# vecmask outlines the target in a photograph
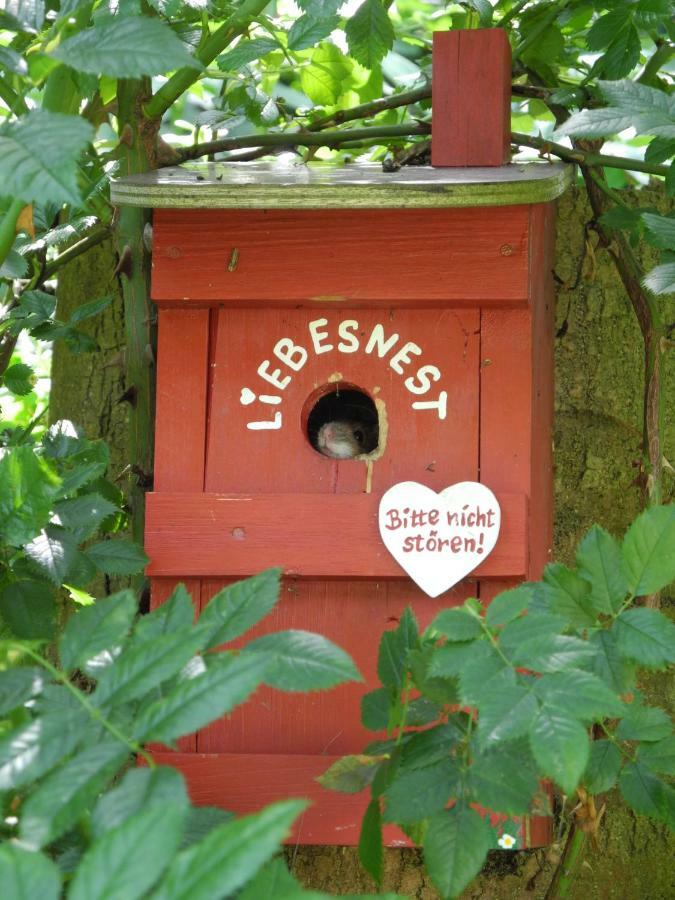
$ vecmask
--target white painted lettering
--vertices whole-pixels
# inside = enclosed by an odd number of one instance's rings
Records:
[[[291,376],[287,376],[281,379],[282,373],[280,369],[276,369],[271,372],[268,371],[270,364],[270,360],[264,360],[257,369],[258,375],[279,390],[284,390],[291,381]]]
[[[417,410],[432,409],[437,409],[439,420],[445,420],[447,413],[447,391],[441,391],[437,400],[433,401],[415,401],[411,404],[413,409]]]
[[[399,336],[396,332],[389,338],[385,340],[384,335],[384,330],[382,324],[376,324],[365,347],[365,353],[370,354],[376,347],[379,358],[384,358],[398,341]]]
[[[322,340],[328,337],[328,332],[319,330],[328,324],[326,317],[308,322],[308,326],[314,348],[317,355],[328,352],[334,349],[332,344],[322,345]]]
[[[422,395],[426,393],[430,390],[432,382],[437,382],[441,377],[441,373],[439,369],[432,365],[427,365],[421,367],[414,376],[408,377],[404,383],[406,388],[412,393],[418,395]]]
[[[350,332],[357,330],[359,325],[358,320],[343,320],[338,327],[338,335],[345,340],[338,343],[338,351],[344,353],[351,353],[355,352],[359,349],[360,343],[358,337]]]
[[[294,344],[290,338],[282,338],[276,344],[273,350],[274,355],[283,363],[295,371],[300,371],[306,363],[308,357],[308,353],[306,349],[300,345]]]
[[[403,365],[409,365],[411,361],[410,356],[414,354],[418,356],[422,354],[421,348],[413,342],[407,342],[392,358],[390,361],[391,368],[399,374],[403,374]]]
[[[279,430],[282,426],[282,415],[281,411],[276,411],[272,421],[259,421],[247,423],[247,428],[251,430]]]

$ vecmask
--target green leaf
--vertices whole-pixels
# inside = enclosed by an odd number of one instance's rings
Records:
[[[280,45],[275,39],[267,37],[265,38],[248,39],[242,38],[234,49],[218,57],[216,61],[219,69],[223,71],[236,72],[250,63],[263,57],[269,53],[280,49]]]
[[[340,19],[337,15],[331,15],[322,19],[317,19],[309,15],[304,15],[294,21],[288,33],[288,50],[298,51],[312,47],[329,36],[332,31],[338,27]]]
[[[61,894],[61,878],[57,866],[43,854],[30,851],[5,841],[0,847],[0,881],[4,897],[8,900],[58,900]]]
[[[386,729],[389,724],[392,693],[390,689],[386,688],[379,688],[364,694],[361,699],[361,720],[363,725],[368,729],[374,731],[378,731]]]
[[[127,647],[114,661],[101,672],[93,700],[97,706],[125,703],[143,696],[166,680],[178,674],[200,648],[202,641],[200,631],[191,627],[155,638],[147,642],[139,642]]]
[[[125,820],[121,825],[108,831],[90,845],[77,868],[68,896],[69,900],[138,900],[145,895],[176,857],[187,809],[184,804],[166,803],[139,812]]]
[[[6,584],[0,591],[0,613],[14,635],[25,640],[34,640],[51,639],[54,633],[56,614],[56,603],[53,589],[44,582],[24,579]]]
[[[664,667],[667,663],[675,661],[675,624],[658,610],[642,607],[634,607],[625,611],[617,618],[612,627],[620,653],[645,667],[659,669]]]
[[[565,669],[576,669],[592,662],[596,655],[596,650],[588,642],[575,637],[562,635],[550,635],[546,638],[527,641],[513,654],[512,661],[515,665],[524,667],[533,671],[546,672],[555,672]]]
[[[643,285],[653,293],[658,295],[675,293],[675,263],[668,263],[653,268],[643,279]]]
[[[646,510],[632,523],[625,536],[622,548],[623,568],[628,580],[629,591],[635,596],[642,596],[657,592],[675,580],[675,554],[672,549],[675,545],[675,505],[652,507]]]
[[[36,383],[36,377],[32,368],[25,364],[21,363],[17,363],[6,369],[3,378],[4,386],[12,393],[19,396],[24,396],[28,394],[33,390]]]
[[[319,45],[312,55],[310,65],[301,70],[300,81],[302,91],[316,104],[327,105],[333,104],[347,88],[352,69],[352,64],[335,45],[325,42]]]
[[[335,15],[337,11],[343,4],[343,0],[298,0],[297,6],[316,20],[320,20]]]
[[[385,795],[386,805],[383,818],[385,822],[413,823],[431,816],[444,809],[456,790],[460,773],[456,762],[448,757],[440,761],[427,766],[397,773],[392,783],[387,789]]]
[[[98,570],[107,574],[122,575],[129,575],[137,573],[148,563],[149,559],[138,544],[123,540],[104,540],[87,548],[85,553]]]
[[[155,808],[161,809],[166,805],[177,808],[190,809],[189,802],[184,780],[181,774],[173,768],[165,767],[158,767],[154,769],[136,768],[127,771],[119,784],[101,796],[93,811],[91,820],[93,838],[98,839],[107,832],[116,829],[126,821],[144,810]]]
[[[364,868],[380,887],[384,872],[384,856],[382,830],[382,819],[380,803],[379,799],[372,799],[368,806],[362,820],[358,846],[358,853],[359,859]]]
[[[275,858],[262,867],[256,875],[237,896],[237,900],[280,900],[323,900],[328,896],[322,893],[311,891],[305,891],[287,869],[286,864],[283,858]]]
[[[183,735],[195,731],[228,712],[246,699],[262,682],[269,664],[269,657],[263,654],[242,654],[237,655],[219,654],[210,662],[206,671],[181,681],[162,698],[151,702],[142,708],[133,729],[136,739],[170,742]]]
[[[559,715],[544,708],[537,718],[530,732],[530,742],[533,753],[542,773],[550,777],[569,795],[575,790],[587,765],[590,751],[588,736],[584,727],[578,720]]]
[[[200,841],[216,828],[234,819],[234,814],[220,808],[211,806],[190,806],[187,821],[185,826],[181,846],[181,850]]]
[[[189,627],[192,623],[194,618],[194,610],[192,601],[183,583],[176,586],[169,598],[150,613],[139,618],[135,626],[133,634],[133,642],[148,641],[166,634]]]
[[[51,54],[54,58],[59,59],[78,71],[124,78],[163,74],[169,71],[184,67],[201,69],[202,65],[193,57],[168,25],[159,19],[142,16],[128,16],[109,19],[79,32],[63,41]]]
[[[669,140],[658,138],[654,138],[645,149],[645,161],[658,164],[669,161],[675,156],[675,140]]]
[[[457,897],[471,882],[483,866],[489,849],[493,848],[493,836],[489,824],[485,821],[471,808],[457,807],[441,813],[432,819],[424,840],[424,857],[429,874],[443,898]]]
[[[387,757],[381,756],[351,755],[340,758],[321,775],[315,779],[325,788],[343,793],[357,793],[361,791],[371,783],[381,762]]]
[[[636,81],[627,79],[614,81],[600,81],[599,86],[611,105],[605,108],[583,110],[569,118],[553,135],[601,136],[616,133],[633,126],[637,133],[643,135],[654,135],[666,138],[675,137],[675,104],[667,94],[660,90],[646,86]]]
[[[75,324],[98,315],[110,305],[112,301],[112,295],[108,295],[100,297],[79,305],[72,313],[69,320],[69,324]]]
[[[445,723],[409,736],[401,750],[399,767],[401,771],[425,767],[448,758],[452,749],[463,736],[463,732],[456,722],[452,720]]]
[[[619,7],[596,19],[586,35],[586,43],[590,50],[599,51],[603,50],[611,44],[619,30],[624,29],[632,20],[631,9],[627,7]]]
[[[284,691],[305,691],[325,689],[349,681],[362,681],[361,676],[347,653],[327,639],[319,635],[299,630],[291,630],[265,635],[249,643],[246,648],[246,653],[265,654],[269,664],[265,674],[265,683]]]
[[[31,540],[48,522],[53,501],[61,480],[46,461],[37,456],[30,446],[21,446],[5,452],[0,458],[0,532],[5,543],[17,547]]]
[[[441,611],[434,619],[429,627],[430,630],[439,632],[453,642],[463,642],[482,636],[481,621],[464,608],[454,608]]]
[[[14,121],[7,122],[0,127],[0,191],[3,196],[13,196],[27,202],[52,202],[56,204],[68,203],[79,204],[80,196],[77,180],[77,164],[80,154],[93,138],[93,127],[82,117],[34,109]]]
[[[23,548],[26,555],[49,579],[55,586],[59,586],[68,580],[68,576],[75,561],[78,550],[74,536],[65,529],[59,526],[49,526]]]
[[[28,74],[28,67],[24,58],[12,48],[4,46],[0,48],[0,69],[4,69],[17,75],[24,76]]]
[[[37,667],[17,667],[0,672],[0,717],[23,705],[28,700],[41,693],[44,685],[44,679],[43,670]]]
[[[621,654],[617,646],[616,635],[614,631],[599,630],[589,637],[589,644],[596,652],[589,668],[599,677],[617,694],[622,694],[631,690],[635,684],[636,664]]]
[[[591,587],[589,583],[567,567],[561,564],[554,563],[546,566],[543,577],[542,594],[546,605],[551,613],[564,617],[571,625],[582,628],[596,623],[591,597]]]
[[[598,525],[594,525],[585,536],[577,549],[576,560],[579,573],[591,586],[590,603],[596,612],[611,615],[619,610],[628,592],[628,585],[621,566],[621,550],[615,539]]]
[[[56,503],[54,510],[60,524],[70,531],[78,543],[83,541],[96,532],[102,521],[118,511],[117,507],[96,493],[90,493]]]
[[[551,637],[556,637],[565,629],[566,623],[563,617],[531,609],[527,616],[517,618],[506,625],[501,634],[499,640],[500,647],[506,655],[510,657],[517,652],[522,645],[526,643],[542,641],[550,641]]]
[[[72,828],[83,814],[90,810],[96,797],[115,773],[130,752],[120,741],[107,740],[85,749],[52,772],[28,798],[22,806],[20,822],[20,836],[22,841],[33,848],[42,848]]]
[[[639,33],[630,21],[625,27],[618,31],[603,56],[597,61],[592,70],[594,75],[600,74],[609,79],[619,79],[628,75],[639,62],[640,57],[641,45]]]
[[[399,690],[403,684],[408,654],[418,646],[418,629],[416,621],[410,609],[406,608],[396,629],[384,632],[381,637],[378,653],[377,673],[380,680],[385,687]]]
[[[626,707],[626,711],[616,731],[616,736],[621,740],[658,741],[671,735],[672,727],[669,717],[665,711],[658,707],[651,707],[643,705],[636,700]]]
[[[166,876],[153,896],[153,900],[211,900],[215,897],[228,897],[249,881],[277,850],[280,843],[288,836],[293,821],[306,807],[306,802],[301,800],[288,800],[268,806],[260,812],[225,824],[216,829],[200,842],[177,855]]]
[[[394,30],[386,9],[380,0],[365,0],[354,14],[347,22],[345,30],[351,56],[366,68],[371,69],[379,63],[393,46],[394,36]]]
[[[610,740],[596,740],[591,742],[588,762],[582,780],[589,793],[594,794],[599,794],[611,789],[616,784],[621,767],[622,759],[620,749]]]
[[[71,455],[61,467],[61,472],[63,479],[61,487],[61,496],[66,496],[78,490],[83,486],[104,475],[109,462],[109,451],[104,441],[94,441],[88,442],[77,441],[82,446],[79,450]]]
[[[564,716],[590,722],[621,715],[624,711],[624,706],[613,691],[598,676],[578,669],[544,675],[535,681],[534,690],[548,711]]]
[[[663,739],[652,743],[643,743],[638,746],[638,760],[653,771],[668,775],[675,775],[675,738],[672,734]]]
[[[649,233],[654,239],[655,246],[662,248],[669,249],[675,248],[675,218],[657,215],[650,213],[643,213],[641,217],[646,226]]]
[[[539,704],[532,685],[504,684],[489,691],[478,705],[479,721],[477,734],[480,747],[486,747],[507,740],[518,738],[528,733],[531,724],[539,709]]]
[[[505,625],[517,618],[526,610],[532,599],[533,593],[531,588],[525,584],[500,593],[488,605],[485,618],[488,626],[493,629],[498,626]]]
[[[21,787],[30,783],[52,769],[64,758],[73,751],[80,742],[84,742],[89,734],[86,730],[89,720],[82,708],[72,710],[59,710],[31,721],[0,737],[0,791]]]
[[[270,568],[257,575],[230,585],[219,592],[210,600],[200,616],[199,621],[200,626],[213,628],[205,646],[209,648],[230,641],[242,635],[261,620],[274,608],[279,596],[281,568]]]
[[[441,714],[442,707],[424,697],[419,697],[410,701],[405,712],[405,727],[418,727],[429,724],[437,720]]]
[[[632,809],[640,814],[666,822],[671,829],[675,828],[675,818],[673,813],[675,809],[675,791],[672,786],[664,782],[649,769],[638,761],[637,763],[629,762],[624,766],[619,781],[619,788],[624,799]]]
[[[86,663],[102,651],[113,649],[128,633],[137,610],[137,602],[132,591],[126,590],[107,597],[90,606],[80,609],[68,620],[59,644],[59,649],[62,665],[65,670],[71,670],[77,667],[85,667]]]
[[[470,771],[470,782],[475,802],[493,811],[511,815],[524,814],[530,811],[532,800],[538,789],[539,783],[526,742],[516,741],[502,744],[492,749],[475,754]]]

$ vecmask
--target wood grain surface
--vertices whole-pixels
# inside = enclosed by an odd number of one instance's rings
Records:
[[[295,307],[299,305],[334,306],[426,307],[525,304],[528,286],[527,206],[446,210],[300,210],[160,210],[154,216],[152,297],[158,304],[187,303]]]

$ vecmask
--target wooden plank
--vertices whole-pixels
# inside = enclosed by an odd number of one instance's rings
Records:
[[[433,33],[432,76],[432,145],[431,158],[433,166],[504,166],[510,159],[511,52],[506,30],[496,28],[439,32]]]
[[[554,351],[555,299],[553,277],[555,242],[555,204],[532,206],[530,214],[531,224],[531,288],[532,330],[533,424],[532,428],[530,514],[530,545],[528,579],[539,579],[545,566],[552,557],[554,496],[553,473],[554,381]]]
[[[245,495],[164,493],[147,494],[145,550],[152,560],[146,572],[153,576],[247,576],[270,566],[283,565],[285,573],[304,577],[349,578],[404,578],[404,573],[385,549],[379,534],[377,519],[379,496],[366,494],[249,494]],[[502,515],[502,527],[496,547],[483,564],[475,571],[476,577],[518,577],[526,574],[526,536],[527,506],[525,494],[498,494]]]
[[[478,384],[479,314],[477,310],[436,310],[423,315],[411,310],[327,312],[309,316],[303,310],[227,310],[219,310],[211,377],[207,456],[206,491],[222,493],[382,493],[394,483],[407,480],[420,481],[437,491],[454,482],[478,478]],[[352,383],[375,401],[381,425],[380,446],[376,459],[338,461],[323,456],[311,446],[302,419],[318,389],[336,389],[340,382]],[[427,363],[437,366],[441,376],[426,395],[413,395],[404,383],[408,375]],[[306,364],[297,372],[272,352],[278,341],[284,337],[307,352]],[[393,357],[410,341],[421,351],[401,373],[392,368]],[[245,387],[261,397],[270,394],[282,399],[274,406],[259,400],[244,406],[240,401]],[[435,409],[415,408],[414,404],[438,398],[445,394],[448,406],[443,420]],[[284,389],[275,388],[260,376],[259,366],[266,361],[268,373],[279,369]],[[359,344],[356,350],[342,343],[340,328],[347,323]],[[253,420],[271,420],[280,413],[279,429],[250,429]],[[326,334],[317,353],[309,330],[314,323],[316,334]],[[379,333],[388,349],[368,345],[374,333]]]
[[[292,797],[306,797],[313,804],[297,819],[287,844],[355,846],[358,842],[361,821],[370,797],[369,791],[349,795],[326,790],[316,781],[316,777],[326,771],[339,757],[324,755],[319,756],[262,754],[170,754],[154,753],[154,758],[158,765],[171,765],[180,770],[186,778],[191,799],[197,805],[220,805],[241,815],[258,811],[268,803]],[[532,848],[551,843],[551,820],[532,816],[522,830],[530,837],[525,846]],[[410,840],[394,825],[385,825],[383,835],[385,845],[392,847],[410,846]],[[490,819],[495,823],[500,817],[491,814]]]
[[[158,325],[157,384],[154,478],[154,490],[178,490],[197,491],[203,489],[206,439],[206,401],[209,337],[209,311],[202,309],[188,310],[160,310]]]
[[[501,167],[478,167],[436,170],[428,166],[404,167],[397,172],[385,172],[379,163],[360,163],[348,166],[317,162],[305,165],[277,160],[271,162],[238,163],[234,162],[189,163],[179,167],[166,167],[142,174],[114,179],[110,188],[114,204],[160,208],[259,208],[263,209],[428,208],[514,205],[547,202],[561,195],[571,183],[575,167],[557,163],[534,161]]]
[[[301,629],[321,634],[341,647],[350,655],[364,680],[342,684],[328,691],[317,691],[303,694],[282,692],[263,686],[243,705],[201,731],[198,736],[198,752],[309,754],[314,755],[360,753],[373,739],[373,733],[365,729],[360,720],[360,704],[363,694],[380,686],[377,674],[378,645],[382,632],[396,628],[406,607],[412,608],[422,631],[442,609],[460,604],[475,593],[475,584],[467,579],[440,598],[431,599],[406,581],[332,581],[283,578],[279,602],[269,615],[239,640],[228,646],[240,646],[255,638],[278,631]],[[203,604],[229,582],[222,579],[204,580],[202,595]]]
[[[413,209],[394,212],[379,210],[286,211],[282,210],[161,210],[154,217],[152,296],[159,304],[212,303],[245,306],[283,307],[340,305],[398,307],[501,305],[525,303],[528,287],[527,206],[488,209],[434,210]]]

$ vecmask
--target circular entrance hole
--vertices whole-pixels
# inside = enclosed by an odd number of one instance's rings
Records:
[[[311,398],[306,405],[306,432],[310,443],[316,451],[331,458],[348,459],[371,453],[377,449],[379,440],[379,421],[377,408],[372,398],[365,392],[354,385],[343,383],[337,383],[333,385],[327,385]]]

